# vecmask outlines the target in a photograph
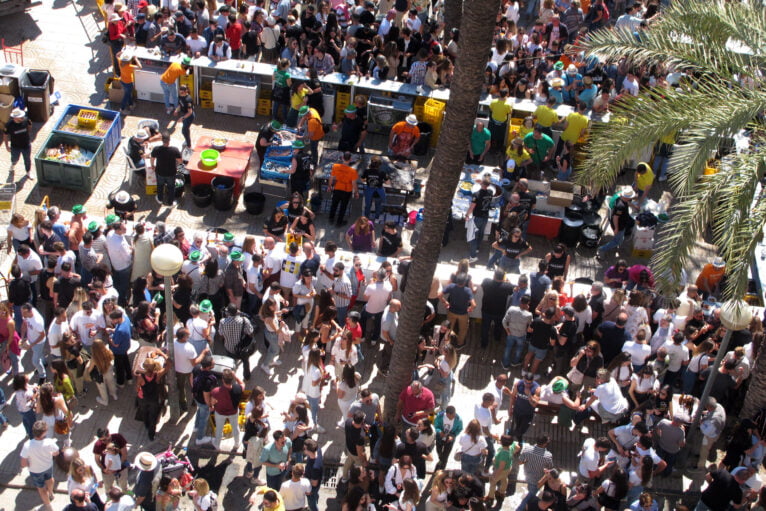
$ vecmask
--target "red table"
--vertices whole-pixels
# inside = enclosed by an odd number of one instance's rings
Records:
[[[191,185],[211,184],[212,179],[218,176],[226,176],[235,179],[234,196],[236,200],[244,188],[251,155],[255,144],[240,141],[229,140],[225,150],[221,152],[221,156],[216,167],[208,168],[202,165],[200,157],[202,150],[211,149],[211,136],[202,136],[198,141],[186,167],[190,174]]]
[[[528,225],[527,234],[542,236],[550,240],[555,239],[558,235],[562,220],[561,218],[532,214]]]

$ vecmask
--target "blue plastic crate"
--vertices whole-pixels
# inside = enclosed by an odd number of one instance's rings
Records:
[[[267,148],[265,154],[264,161],[271,161],[278,162],[282,164],[290,165],[292,160],[293,153],[293,149],[288,147],[282,146],[272,146]],[[289,153],[285,155],[275,156],[275,153],[283,153],[287,152]]]
[[[284,161],[270,160],[269,158],[265,158],[264,163],[261,167],[260,172],[261,179],[276,180],[285,181],[289,179],[289,174],[283,172],[279,172],[275,171],[271,168],[269,164],[275,164],[282,167],[287,167],[289,170],[290,163],[285,163]]]
[[[71,134],[96,140],[102,140],[104,144],[103,150],[107,163],[117,149],[121,142],[121,130],[123,126],[123,122],[120,113],[117,111],[94,108],[90,106],[68,105],[65,109],[55,125],[53,132],[71,135]],[[106,133],[103,137],[76,131],[65,130],[68,119],[73,116],[76,120],[77,115],[82,109],[98,111],[100,117],[112,121],[110,126]]]

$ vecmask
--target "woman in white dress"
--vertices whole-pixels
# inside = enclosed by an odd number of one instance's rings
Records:
[[[355,371],[353,366],[347,363],[343,367],[340,373],[340,377],[336,384],[336,389],[338,404],[341,413],[338,427],[342,427],[348,414],[350,408],[352,404],[357,398],[359,390],[359,382],[361,379],[361,375]]]

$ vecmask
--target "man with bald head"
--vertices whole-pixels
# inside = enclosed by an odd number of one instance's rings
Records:
[[[466,163],[482,165],[485,157],[491,146],[491,133],[485,126],[484,121],[477,121],[471,133],[470,142],[466,159]]]
[[[627,313],[621,312],[615,321],[603,321],[596,331],[596,335],[599,341],[604,361],[605,367],[622,351],[622,347],[624,343],[631,340],[631,336],[625,328],[628,318]]]
[[[380,363],[379,370],[384,376],[388,375],[392,352],[398,326],[398,314],[401,309],[401,302],[396,299],[392,299],[384,310],[381,325],[381,339],[383,342],[383,352]]]
[[[435,401],[432,391],[427,388],[424,388],[419,380],[415,380],[401,392],[397,405],[396,415],[401,418],[405,428],[416,425],[419,420],[428,417],[433,413],[435,406]]]

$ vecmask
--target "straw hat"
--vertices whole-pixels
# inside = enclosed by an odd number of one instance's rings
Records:
[[[121,190],[115,196],[115,201],[119,204],[127,204],[130,200],[131,199],[130,195],[127,191]]]
[[[25,112],[18,108],[16,108],[12,110],[11,114],[11,118],[16,119],[21,119],[25,117]]]
[[[416,115],[412,114],[410,114],[406,116],[406,120],[407,124],[414,126],[418,124],[418,121]]]
[[[726,266],[726,262],[720,257],[716,257],[713,261],[712,263],[715,268],[723,268]]]
[[[148,452],[140,452],[136,457],[134,461],[134,465],[141,471],[153,471],[157,467],[158,463],[156,457],[152,454]]]
[[[620,195],[622,199],[630,200],[634,199],[636,195],[635,191],[630,187],[625,187],[627,188],[623,189]]]
[[[142,128],[138,129],[135,135],[135,138],[142,141],[148,139],[149,135],[146,129]]]

